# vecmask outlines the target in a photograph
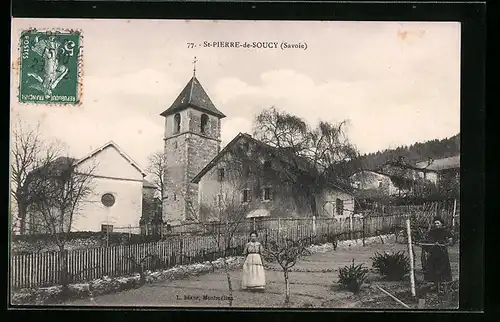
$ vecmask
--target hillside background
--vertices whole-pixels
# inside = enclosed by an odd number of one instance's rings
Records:
[[[394,149],[387,149],[373,153],[366,154],[361,156],[361,160],[363,168],[373,170],[379,168],[386,162],[396,160],[400,157],[404,157],[406,162],[413,165],[417,162],[421,161],[425,161],[430,158],[435,159],[445,158],[455,156],[460,154],[460,134],[447,138],[439,140],[437,139],[424,142],[418,142],[409,146],[401,146]]]

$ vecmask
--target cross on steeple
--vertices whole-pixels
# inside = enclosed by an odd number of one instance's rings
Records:
[[[193,62],[193,77],[195,77],[196,71],[196,65],[197,59],[195,55]]]

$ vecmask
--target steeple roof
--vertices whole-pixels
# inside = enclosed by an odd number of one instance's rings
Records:
[[[190,107],[216,116],[220,118],[226,117],[223,113],[218,110],[212,102],[208,95],[203,88],[200,83],[196,76],[193,76],[184,88],[171,106],[166,110],[159,115],[163,116],[167,116],[186,108]]]

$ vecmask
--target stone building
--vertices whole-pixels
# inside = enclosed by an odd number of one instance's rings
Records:
[[[221,138],[221,119],[226,116],[216,108],[194,74],[193,76],[174,102],[169,108],[160,114],[165,118],[164,150],[165,158],[163,209],[163,215],[166,222],[172,225],[178,224],[186,220],[188,212],[188,200],[196,202],[198,198],[198,185],[190,181],[220,152]]]
[[[415,167],[419,168],[424,169],[433,174],[433,182],[438,183],[445,181],[450,181],[452,180],[458,182],[460,181],[460,155],[441,159],[435,159],[437,160],[430,159],[427,161],[418,162]]]
[[[307,168],[303,161],[295,155],[279,150],[251,137],[249,134],[239,133],[213,160],[192,179],[193,183],[198,184],[199,189],[198,202],[198,215],[201,221],[211,221],[210,215],[217,214],[217,209],[230,203],[233,208],[239,204],[245,204],[246,218],[277,217],[287,218],[296,217],[313,217],[311,202],[316,205],[317,215],[321,217],[346,216],[351,215],[354,209],[354,200],[349,185],[333,181],[326,185],[322,191],[314,193],[313,201],[302,191],[297,190],[297,185],[289,179],[297,176],[307,181]]]
[[[237,147],[250,145],[262,147],[263,143],[254,139],[250,135],[239,133],[221,152],[221,120],[226,116],[217,109],[194,74],[187,84],[170,107],[160,114],[165,118],[164,148],[165,158],[163,209],[163,220],[170,225],[177,225],[190,220],[194,216],[201,220],[208,220],[207,209],[216,207],[218,202],[229,193],[237,197],[237,201],[248,205],[248,217],[257,216],[289,217],[305,215],[312,216],[304,196],[297,198],[297,194],[292,194],[289,187],[280,187],[275,183],[266,182],[266,173],[260,173],[252,178],[247,177],[242,168],[236,170],[239,174],[228,180],[222,179],[224,169],[220,165],[227,161],[228,152]],[[318,214],[328,216],[348,214],[354,207],[354,199],[348,191],[350,187],[345,185],[340,189],[332,183],[331,187],[315,196]],[[266,155],[258,152],[254,157],[261,158]],[[221,186],[231,192],[220,193]],[[273,163],[280,163],[277,158]]]
[[[351,175],[350,179],[353,185],[356,189],[363,190],[370,190],[377,191],[385,195],[392,196],[397,195],[401,195],[401,193],[407,193],[410,189],[406,189],[403,187],[399,186],[394,182],[401,178],[399,178],[393,175],[383,173],[373,170],[363,170]]]

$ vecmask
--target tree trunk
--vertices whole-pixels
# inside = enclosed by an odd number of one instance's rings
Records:
[[[225,271],[227,279],[229,294],[229,306],[232,307],[233,299],[233,290],[231,278],[229,268],[229,266],[226,260],[226,258],[223,259]]]
[[[290,303],[290,288],[289,277],[289,273],[287,269],[284,270],[285,286],[285,305],[289,305]]]
[[[62,291],[61,298],[64,300],[68,299],[69,295],[69,288],[68,286],[70,282],[68,268],[68,259],[67,252],[64,248],[64,245],[60,246],[59,245],[60,266],[59,270],[60,276],[60,282],[62,286]]]
[[[17,202],[18,210],[19,230],[20,235],[24,235],[26,232],[26,220],[27,208],[24,202],[19,201]]]

